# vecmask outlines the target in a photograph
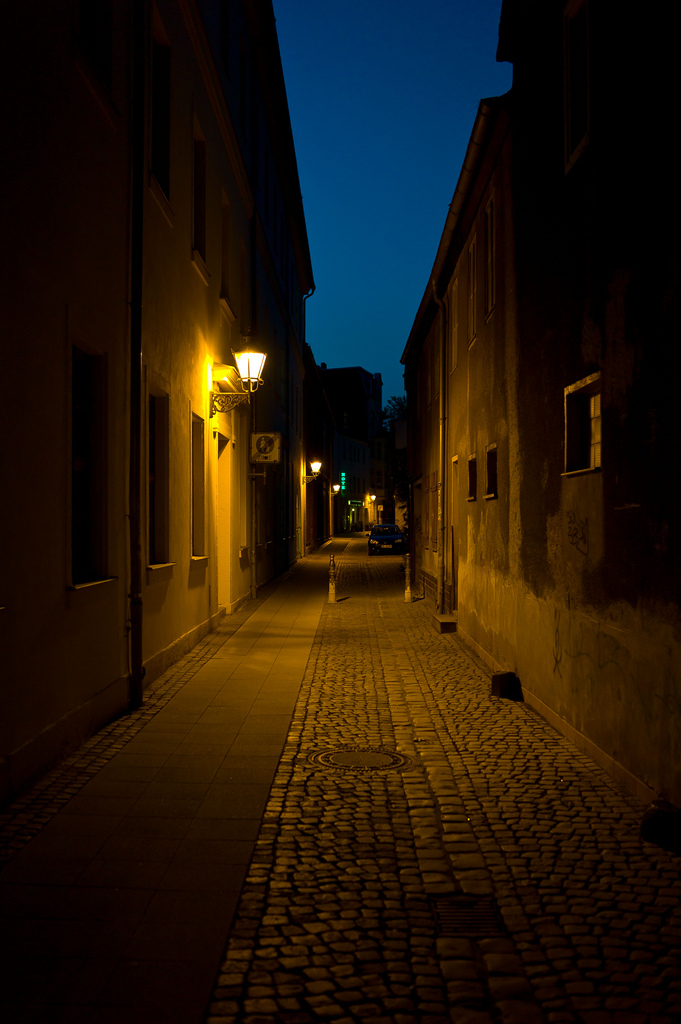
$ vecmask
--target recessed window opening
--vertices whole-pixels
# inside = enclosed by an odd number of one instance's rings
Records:
[[[170,194],[169,184],[170,176],[170,47],[155,34],[152,45],[151,126],[151,173],[167,199]]]
[[[494,205],[493,199],[490,199],[485,208],[484,219],[485,263],[485,313],[487,317],[494,310],[496,285],[495,276],[495,238]]]
[[[148,405],[148,450],[147,454],[148,498],[147,524],[148,528],[148,551],[147,556],[149,564],[164,564],[169,562],[169,547],[168,528],[169,516],[168,457],[169,420],[168,396],[159,394],[149,394]]]
[[[469,457],[468,462],[468,494],[467,501],[475,501],[477,497],[477,460],[475,455]]]
[[[474,237],[468,249],[468,340],[469,346],[474,342],[477,332],[477,278],[476,255],[476,240]]]
[[[192,556],[199,557],[205,555],[205,481],[204,458],[204,420],[193,414],[192,418],[191,451],[192,494]]]
[[[107,506],[106,481],[106,421],[105,358],[82,350],[74,345],[72,351],[72,408],[71,431],[72,454],[71,473],[71,580],[73,584],[81,584],[107,578],[106,510]]]
[[[451,373],[457,368],[458,362],[458,341],[459,323],[458,319],[459,315],[458,310],[458,278],[456,278],[452,284],[449,296],[448,310],[449,340],[449,368]]]
[[[229,200],[223,190],[222,194],[221,213],[221,298],[229,299],[230,289],[229,285],[230,269],[231,224]]]
[[[78,14],[78,34],[80,45],[90,65],[108,92],[112,90],[113,50],[113,25],[112,0],[80,0]]]
[[[497,473],[497,449],[496,444],[488,446],[486,453],[486,492],[485,497],[489,499],[498,497]]]
[[[586,0],[575,0],[567,6],[564,17],[564,102],[565,158],[566,170],[570,169],[588,143],[589,119],[588,21],[588,8]]]
[[[601,417],[601,376],[600,371],[564,389],[565,442],[565,473],[600,469],[602,456],[601,451],[602,438]]]
[[[199,254],[204,263],[206,262],[206,143],[197,124],[194,131],[193,148],[193,247],[195,252]]]

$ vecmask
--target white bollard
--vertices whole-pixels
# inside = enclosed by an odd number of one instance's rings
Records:
[[[333,554],[330,557],[329,574],[328,603],[337,604],[336,597],[335,572],[335,563]]]

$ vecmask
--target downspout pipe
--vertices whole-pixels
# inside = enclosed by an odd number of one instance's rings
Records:
[[[128,698],[130,711],[139,708],[143,701],[143,631],[141,509],[142,363],[142,298],[145,155],[145,114],[147,47],[147,3],[134,4],[133,43],[133,66],[131,120],[131,201],[130,340],[130,436],[129,467],[129,578],[130,584],[129,603],[129,639],[130,661]]]
[[[446,311],[444,303],[438,295],[436,278],[431,280],[433,298],[439,309],[439,421],[438,482],[437,529],[438,546],[437,553],[436,614],[444,614],[444,540],[445,536],[444,505],[446,463],[445,454],[446,428],[446,398],[445,394],[446,380]]]

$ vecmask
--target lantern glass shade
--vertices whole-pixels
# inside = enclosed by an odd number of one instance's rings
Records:
[[[314,461],[309,464],[314,475],[318,474],[321,468],[321,461]]]
[[[263,383],[261,375],[266,358],[265,353],[260,353],[248,351],[233,353],[242,382],[244,387],[251,392],[255,391],[259,385]]]

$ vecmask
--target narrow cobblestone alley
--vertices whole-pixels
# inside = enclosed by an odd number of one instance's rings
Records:
[[[674,1024],[681,1019],[681,858],[639,839],[642,806],[526,704],[492,697],[489,673],[453,634],[436,633],[425,601],[405,604],[402,559],[367,557],[365,537],[339,541],[308,559],[210,635],[154,684],[139,711],[110,724],[0,815],[0,894],[5,946],[0,1002],[13,1024],[310,1024],[375,1024]],[[336,604],[326,603],[329,551],[337,558]]]
[[[355,539],[338,562],[337,603],[324,609],[285,749],[270,796],[209,1013],[209,1024],[334,1021],[385,1024],[584,1022],[588,1024],[670,1024],[681,1019],[681,930],[679,858],[638,839],[641,806],[620,791],[610,778],[524,704],[490,697],[490,678],[452,634],[435,634],[423,603],[404,604],[401,559],[367,559],[363,542]]]

